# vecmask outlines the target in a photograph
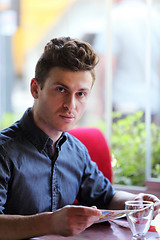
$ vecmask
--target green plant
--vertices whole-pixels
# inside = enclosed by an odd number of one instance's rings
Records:
[[[145,165],[146,143],[146,133],[145,124],[142,120],[143,112],[136,112],[135,114],[129,115],[124,118],[122,118],[121,114],[117,112],[113,112],[113,119],[117,119],[112,125],[111,151],[112,153],[112,162],[114,174],[114,183],[117,184],[144,186],[145,184]],[[159,143],[160,135],[160,127],[152,123],[151,126],[151,164],[152,168],[151,171],[152,177],[156,178],[160,178],[160,141]],[[104,132],[105,128],[105,123],[102,121],[100,121],[97,126]]]
[[[6,128],[12,124],[17,120],[18,120],[20,116],[19,115],[19,114],[7,112],[7,113],[4,114],[0,120],[0,128],[1,130]]]
[[[112,124],[112,152],[114,155],[116,160],[114,166],[114,183],[117,184],[132,185],[136,185],[143,186],[145,183],[145,137],[146,139],[145,131],[145,124],[141,122],[142,115],[141,111],[133,115],[129,115],[125,118],[117,120],[116,122]],[[115,114],[117,118],[117,113],[115,113]]]
[[[151,157],[152,173],[152,177],[156,178],[160,178],[160,141],[159,143],[160,135],[160,126],[159,126],[152,124],[151,127],[151,141],[152,153]]]

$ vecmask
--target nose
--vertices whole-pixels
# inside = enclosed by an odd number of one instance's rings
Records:
[[[76,105],[76,102],[75,95],[67,95],[64,103],[64,107],[71,111],[71,110],[75,109]]]

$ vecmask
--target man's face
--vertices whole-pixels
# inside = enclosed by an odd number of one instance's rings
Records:
[[[81,71],[75,72],[57,67],[53,67],[50,71],[49,75],[46,80],[42,89],[35,79],[32,80],[31,85],[31,91],[35,101],[33,109],[34,117],[36,123],[43,131],[47,133],[51,132],[56,134],[57,131],[69,131],[78,121],[81,117],[84,112],[88,99],[92,86],[92,82],[93,82],[91,74],[89,71]]]

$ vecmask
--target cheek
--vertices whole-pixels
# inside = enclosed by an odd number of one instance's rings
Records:
[[[46,95],[43,99],[43,103],[47,108],[47,106],[51,107],[55,107],[60,105],[62,101],[61,99],[51,95],[51,97],[49,94],[47,97]]]
[[[78,107],[78,109],[81,116],[84,112],[86,108],[87,104],[87,102],[83,102],[85,103],[80,103]]]
[[[56,105],[56,104],[53,103],[52,99],[49,98],[45,96],[46,97],[41,98],[38,105],[39,105],[38,108],[39,106],[39,111],[41,111],[41,114],[44,115],[50,113],[51,115],[51,112],[55,111],[54,109]]]

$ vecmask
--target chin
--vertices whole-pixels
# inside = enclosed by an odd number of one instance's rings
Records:
[[[67,132],[74,128],[75,125],[71,126],[62,127],[60,131],[65,132]]]

